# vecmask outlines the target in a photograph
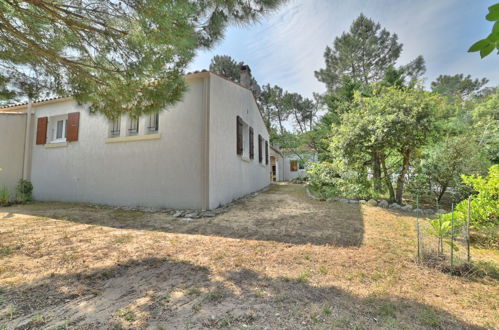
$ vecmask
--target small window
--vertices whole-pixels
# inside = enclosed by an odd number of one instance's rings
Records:
[[[51,121],[51,138],[50,142],[55,143],[61,142],[65,142],[66,141],[67,119],[68,118],[63,118],[59,117],[57,118],[53,118]]]
[[[128,131],[128,135],[137,135],[139,131],[139,118],[130,117],[129,120]]]
[[[296,160],[291,160],[290,163],[290,171],[292,172],[296,172],[298,169],[298,161]]]
[[[159,112],[157,112],[149,115],[148,124],[148,131],[151,133],[158,132],[159,128]]]
[[[119,137],[120,135],[121,117],[120,117],[113,119],[111,122],[110,136],[113,137]]]

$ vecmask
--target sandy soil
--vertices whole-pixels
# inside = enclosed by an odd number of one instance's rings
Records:
[[[499,285],[494,278],[465,278],[453,276],[414,264],[415,246],[414,217],[374,207],[310,200],[301,185],[277,185],[256,197],[239,202],[228,212],[212,218],[187,220],[173,218],[170,212],[146,213],[80,204],[56,203],[37,203],[0,209],[0,329],[121,329],[201,329],[205,328],[266,329],[401,329],[424,329],[429,328],[466,329],[497,328]],[[499,259],[497,251],[482,250],[479,254],[497,263]]]

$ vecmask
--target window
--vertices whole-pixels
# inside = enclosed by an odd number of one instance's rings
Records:
[[[128,135],[137,135],[139,131],[139,118],[130,117],[129,120],[128,131]]]
[[[148,126],[148,131],[151,133],[158,132],[159,128],[159,112],[152,114],[149,115]]]
[[[51,133],[50,134],[50,142],[53,143],[66,142],[67,119],[67,116],[57,116],[59,117],[50,118]]]
[[[269,163],[269,154],[268,145],[268,141],[265,141],[265,162],[267,166]]]
[[[291,160],[290,163],[290,171],[292,172],[296,172],[298,169],[298,161],[296,160]]]
[[[254,159],[254,135],[253,128],[251,127],[249,127],[249,155],[250,159]]]
[[[262,163],[263,159],[262,145],[263,139],[261,136],[262,135],[258,135],[258,146],[259,158],[259,162]]]
[[[119,137],[120,135],[121,117],[120,117],[113,119],[111,122],[110,137]]]
[[[237,142],[236,145],[236,149],[237,155],[242,155],[243,153],[243,122],[241,118],[242,117],[237,116],[236,121],[236,133],[237,137],[236,138]]]

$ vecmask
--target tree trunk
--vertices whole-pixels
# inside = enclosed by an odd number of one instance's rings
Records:
[[[391,177],[388,172],[385,161],[385,155],[381,154],[379,158],[380,162],[384,175],[384,180],[386,185],[389,192],[389,199],[392,203],[395,199],[395,194],[391,180]]]
[[[401,205],[402,201],[403,192],[404,190],[405,176],[409,167],[410,157],[410,151],[404,151],[403,154],[403,165],[397,180],[396,197],[396,202]]]
[[[380,160],[380,156],[378,151],[374,150],[373,152],[372,150],[372,164],[373,176],[374,188],[375,192],[379,193],[382,192],[381,168]]]
[[[443,185],[445,186],[442,186],[441,190],[437,198],[437,201],[440,202],[447,189],[447,185]]]

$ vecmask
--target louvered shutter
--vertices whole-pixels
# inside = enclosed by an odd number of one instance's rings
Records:
[[[254,159],[254,134],[253,129],[251,126],[249,129],[249,143],[250,159]]]
[[[42,117],[37,119],[37,125],[36,144],[38,145],[42,145],[46,144],[47,137],[47,133],[48,117]]]
[[[243,151],[243,124],[242,120],[238,115],[237,117],[236,123],[237,145],[237,153],[238,155],[242,155]]]
[[[265,155],[266,165],[268,165],[269,161],[269,154],[268,145],[268,141],[265,141]]]
[[[258,149],[259,155],[259,161],[261,164],[263,160],[262,145],[262,138],[260,134],[258,137],[258,147],[259,151]]]
[[[67,130],[67,136],[66,138],[68,142],[71,142],[78,141],[79,127],[79,121],[80,115],[79,111],[74,113],[69,113],[68,115]]]

